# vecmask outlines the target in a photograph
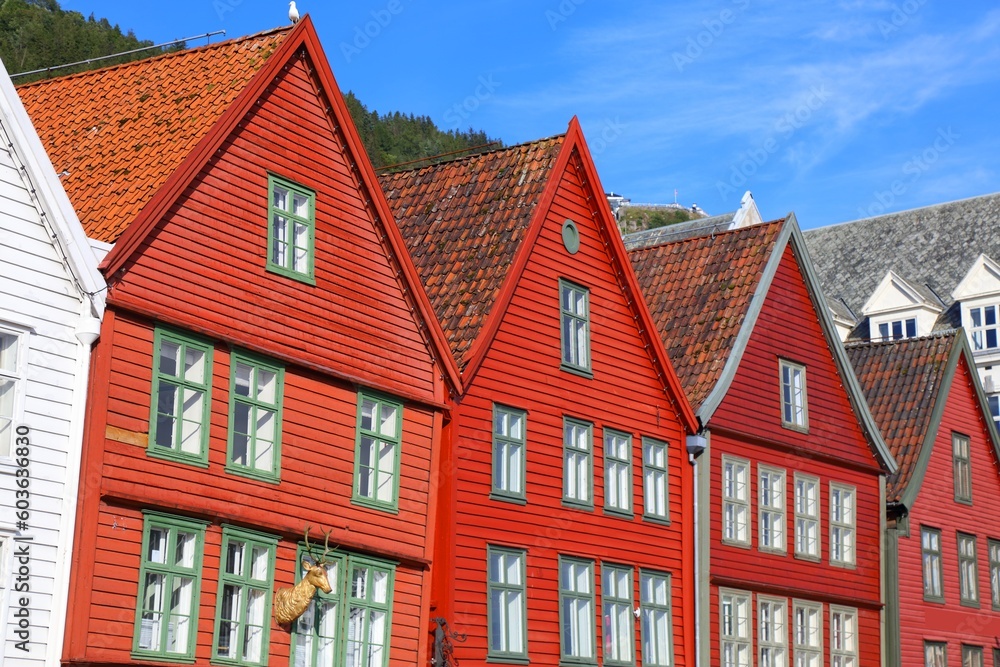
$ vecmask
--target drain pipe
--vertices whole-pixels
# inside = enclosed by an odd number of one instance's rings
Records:
[[[695,667],[701,667],[701,640],[702,636],[701,619],[701,609],[700,548],[699,541],[700,531],[699,482],[700,472],[698,464],[698,457],[706,450],[709,440],[702,429],[698,434],[686,436],[686,447],[690,464],[693,469],[693,473],[694,551],[694,570],[695,592],[694,602],[695,628]]]

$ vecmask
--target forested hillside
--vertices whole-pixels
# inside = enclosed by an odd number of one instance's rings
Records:
[[[63,10],[56,0],[0,0],[0,58],[11,75],[152,46],[152,41],[138,39],[131,30],[123,31],[103,18],[85,17],[78,12]],[[368,108],[349,91],[346,96],[347,104],[365,146],[376,169],[486,145],[502,146],[502,142],[489,138],[485,132],[472,129],[465,131],[441,131],[430,117],[396,112],[381,114]],[[15,78],[15,83],[20,84],[48,76],[63,75],[91,68],[102,67],[156,55],[160,50],[150,49],[139,53],[72,68],[61,68],[52,74],[44,73]]]

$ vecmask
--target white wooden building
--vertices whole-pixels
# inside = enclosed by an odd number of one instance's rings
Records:
[[[6,72],[0,62],[0,574],[3,641],[2,665],[58,665],[61,653],[76,506],[87,381],[92,342],[97,338],[104,307],[105,282],[97,269],[97,259]]]

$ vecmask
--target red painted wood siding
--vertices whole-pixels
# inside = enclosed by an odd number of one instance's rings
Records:
[[[910,538],[899,537],[900,616],[902,665],[922,664],[924,639],[948,643],[948,664],[961,664],[962,643],[984,647],[984,665],[993,665],[990,652],[1000,634],[1000,611],[994,610],[991,603],[988,539],[1000,540],[1000,479],[997,462],[989,441],[983,415],[974,396],[969,368],[960,361],[953,381],[924,480],[910,515]],[[942,581],[945,603],[925,602],[923,598],[921,535],[921,525],[941,529],[942,561]],[[980,601],[979,609],[962,606],[959,601],[957,532],[975,535],[977,539],[978,586]],[[969,436],[972,473],[972,506],[955,502],[952,451],[952,432]]]
[[[116,302],[275,356],[291,357],[363,381],[374,377],[388,391],[427,399],[435,397],[436,370],[407,298],[396,262],[387,258],[388,244],[352,165],[356,158],[346,153],[344,137],[324,111],[325,104],[304,60],[296,58],[210,163],[158,226],[111,294]],[[269,171],[316,191],[315,286],[266,271]]]
[[[692,572],[681,570],[685,551],[691,553],[691,469],[685,456],[682,426],[667,400],[611,265],[610,256],[586,202],[600,200],[600,194],[587,189],[572,166],[564,176],[508,310],[480,370],[462,398],[452,425],[456,464],[451,479],[455,514],[439,525],[439,555],[454,549],[453,561],[435,560],[437,614],[446,615],[454,630],[469,634],[467,642],[456,644],[455,657],[464,664],[483,664],[487,651],[486,624],[487,544],[527,549],[528,650],[532,664],[553,665],[559,663],[558,592],[558,555],[595,559],[597,648],[601,663],[600,583],[602,562],[633,566],[634,600],[638,606],[638,567],[672,573],[676,665],[685,665],[693,643],[693,623],[682,623],[685,600],[691,601]],[[491,499],[492,406],[494,402],[527,410],[526,506]],[[559,278],[589,287],[593,380],[560,370]],[[562,506],[563,416],[593,422],[594,508],[591,512]],[[610,516],[604,513],[603,432],[606,427],[633,435],[633,520]],[[670,526],[642,520],[642,435],[669,443]],[[570,256],[563,247],[560,228],[567,217],[577,222],[581,236],[580,252]],[[636,654],[641,657],[639,622],[635,622]]]

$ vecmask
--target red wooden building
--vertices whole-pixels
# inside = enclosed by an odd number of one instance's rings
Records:
[[[954,331],[922,338],[849,345],[847,349],[875,417],[901,469],[887,480],[888,526],[886,555],[887,607],[887,666],[920,665],[943,667],[948,664],[975,667],[1000,664],[1000,478],[998,438],[966,335]]]
[[[453,658],[461,664],[594,664],[694,665],[693,611],[692,471],[684,451],[684,438],[696,422],[653,327],[576,119],[565,135],[382,177],[382,183],[461,372],[463,392],[457,396],[445,434],[437,528],[434,557],[433,614],[466,639],[453,642]]]
[[[880,616],[882,608],[880,565],[885,475],[896,467],[872,420],[843,349],[819,297],[797,224],[791,219],[733,229],[665,231],[654,246],[640,247],[628,238],[631,259],[665,345],[703,427],[702,442],[692,442],[693,454],[701,450],[696,473],[698,517],[699,649],[703,665],[818,667],[822,665],[877,667],[880,663]]]
[[[109,252],[101,265],[109,283],[108,308],[94,361],[64,662],[83,664],[172,663],[243,665],[417,665],[426,654],[431,553],[441,430],[448,393],[458,387],[457,370],[333,78],[308,16],[294,27],[23,87],[19,91],[91,240]],[[295,583],[305,525],[330,530],[329,585],[293,627],[279,627],[271,617],[272,591]]]

